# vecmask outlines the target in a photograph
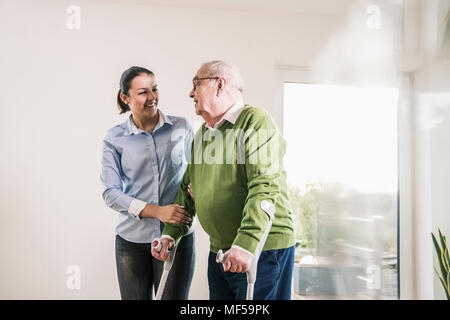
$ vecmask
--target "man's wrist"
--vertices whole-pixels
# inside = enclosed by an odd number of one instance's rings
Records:
[[[232,245],[231,249],[232,248],[237,249],[243,252],[244,252],[252,257],[254,256],[254,254],[245,249],[241,247],[236,245]]]
[[[162,235],[160,239],[162,240],[163,239],[168,239],[170,243],[171,242],[175,242],[174,243],[176,242],[174,238],[169,235]]]

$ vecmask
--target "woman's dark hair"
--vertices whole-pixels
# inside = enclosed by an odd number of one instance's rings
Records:
[[[136,66],[133,66],[123,72],[120,81],[120,88],[117,97],[117,104],[121,114],[122,114],[130,110],[129,106],[122,101],[120,97],[121,92],[128,97],[128,92],[130,88],[132,80],[136,77],[142,74],[146,74],[151,76],[155,76],[153,72],[145,68]]]

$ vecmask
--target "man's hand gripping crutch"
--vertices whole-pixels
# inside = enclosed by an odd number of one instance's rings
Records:
[[[176,253],[177,248],[174,240],[170,238],[166,237],[156,238],[152,241],[152,254],[155,258],[164,262],[163,274],[162,274],[159,286],[155,296],[155,300],[161,300],[165,287],[167,280],[168,275],[171,269]],[[194,197],[191,184],[188,184],[188,191],[193,201],[194,201]]]
[[[246,272],[247,274],[247,300],[253,300],[254,285],[256,281],[257,271],[257,266],[259,258],[266,241],[272,225],[274,219],[275,209],[273,205],[269,201],[263,200],[260,205],[262,210],[268,215],[269,219],[266,229],[257,247],[252,260],[250,266]],[[229,250],[225,253],[220,249],[216,257],[216,263],[225,263]]]
[[[167,238],[157,238],[152,241],[152,253],[155,258],[165,261],[163,271],[157,291],[155,296],[155,300],[162,300],[162,295],[164,291],[167,280],[168,275],[172,266],[174,258],[176,253],[176,249],[175,242]]]

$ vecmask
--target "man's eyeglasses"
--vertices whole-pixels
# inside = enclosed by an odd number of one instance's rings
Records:
[[[204,80],[216,80],[221,78],[219,77],[206,77],[202,78],[194,77],[192,81],[193,83],[193,90],[191,91],[195,91],[197,86],[195,82],[197,81]]]

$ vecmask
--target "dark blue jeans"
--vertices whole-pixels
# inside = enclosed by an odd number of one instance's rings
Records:
[[[151,300],[153,288],[156,294],[162,274],[164,263],[154,258],[151,253],[151,243],[135,243],[127,241],[116,234],[116,262],[117,272],[121,296],[122,300]],[[167,300],[187,300],[194,270],[195,259],[194,236],[194,232],[180,240],[171,270],[168,277],[162,299]]]
[[[292,277],[294,262],[295,246],[289,248],[276,250],[263,251],[260,256],[257,268],[257,276],[254,288],[254,300],[291,300]],[[208,279],[210,295],[210,300],[245,300],[247,291],[247,277],[246,273],[240,273],[224,272],[222,263],[216,263],[216,254],[210,252],[208,264]]]

